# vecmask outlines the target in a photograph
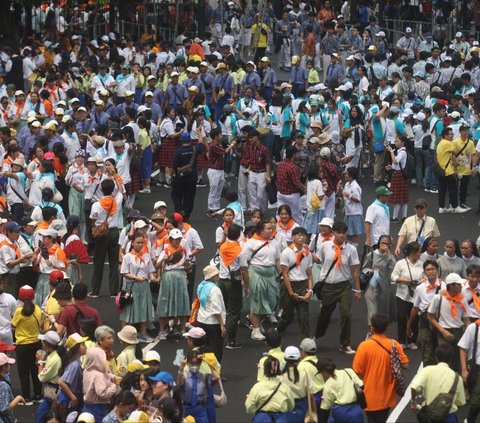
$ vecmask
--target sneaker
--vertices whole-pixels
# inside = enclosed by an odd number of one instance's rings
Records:
[[[430,190],[430,193],[437,194],[438,194],[438,189],[434,188]]]
[[[202,188],[207,187],[207,184],[205,182],[199,181],[198,181],[196,185],[197,188]]]
[[[413,342],[408,344],[408,348],[412,350],[417,350],[418,348],[418,346],[414,343]]]
[[[460,206],[457,207],[452,210],[453,213],[460,214],[468,212],[468,210],[460,207]]]
[[[341,346],[339,349],[339,351],[344,353],[348,355],[352,355],[355,354],[356,351],[355,350],[351,348],[352,347],[348,345],[346,346]]]
[[[275,315],[275,312],[274,312],[269,315],[269,319],[272,324],[278,324],[278,321]]]
[[[466,210],[469,211],[471,210],[471,207],[467,206],[467,205],[463,203],[458,207],[462,207],[461,208]]]
[[[247,315],[247,319],[244,325],[247,329],[251,329],[252,331],[253,327],[252,324],[248,316]]]
[[[141,194],[147,194],[151,193],[151,190],[149,186],[144,188],[137,193]]]
[[[431,189],[425,188],[424,191],[428,193],[431,193],[433,191]]]
[[[138,333],[138,338],[140,342],[148,343],[156,341],[155,340],[155,339],[146,334],[144,334],[140,333],[139,335]]]
[[[164,183],[163,186],[163,187],[168,189],[173,187],[172,186],[172,185],[168,183]]]
[[[25,398],[25,402],[20,402],[19,405],[32,406],[34,404],[32,400],[28,398]]]
[[[34,403],[37,404],[41,403],[43,401],[43,397],[40,395],[35,395],[32,400],[33,400]]]
[[[89,292],[91,293],[88,293],[88,296],[91,298],[97,298],[100,296],[96,294],[92,293],[94,292]]]
[[[443,214],[451,212],[450,208],[439,208],[439,209],[438,213],[441,214]]]
[[[158,342],[159,341],[162,341],[167,340],[167,332],[165,331],[160,331],[157,337]]]
[[[243,346],[241,344],[234,342],[236,341],[231,341],[229,342],[228,342],[225,348],[231,350],[241,349]]]
[[[154,323],[152,322],[148,322],[147,325],[147,329],[150,330],[155,330],[156,328]]]
[[[261,341],[265,340],[265,336],[261,334],[260,328],[254,328],[252,331],[251,338],[252,340],[256,340]]]

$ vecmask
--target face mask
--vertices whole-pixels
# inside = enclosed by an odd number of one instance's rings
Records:
[[[196,372],[197,374],[199,370],[199,366],[191,366],[190,369],[192,372],[196,374]]]

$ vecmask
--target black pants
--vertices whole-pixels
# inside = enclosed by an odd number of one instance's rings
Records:
[[[281,151],[283,146],[282,144],[282,140],[280,135],[275,135],[274,138],[273,153],[274,159],[276,162],[280,162],[281,160]]]
[[[95,239],[95,244],[93,265],[92,288],[92,293],[95,295],[99,295],[103,277],[103,273],[105,261],[108,253],[109,269],[109,292],[110,296],[115,296],[119,291],[119,273],[118,269],[119,263],[119,247],[118,242],[119,236],[119,232],[118,228],[110,228],[108,234],[104,237]]]
[[[189,218],[193,210],[196,191],[196,181],[187,183],[179,182],[174,178],[172,185],[172,192],[171,196],[174,204],[174,210],[177,212],[181,212],[185,214],[186,218]]]
[[[460,199],[460,204],[466,204],[467,193],[470,179],[470,175],[463,175],[461,179],[460,180],[460,191],[459,195]]]
[[[407,324],[410,314],[411,310],[413,307],[413,303],[405,301],[397,297],[396,296],[397,312],[397,320],[398,340],[400,344],[415,343],[417,338],[418,332],[418,320],[417,318],[412,327],[413,335],[412,337],[408,337],[407,341]]]
[[[24,216],[24,210],[23,203],[16,203],[11,205],[11,210],[12,220],[18,223],[20,225]]]
[[[367,418],[368,423],[385,423],[387,420],[389,414],[390,408],[386,408],[388,409],[366,412]]]
[[[26,266],[24,267],[20,267],[20,270],[18,274],[17,280],[17,284],[18,288],[20,288],[19,284],[24,285],[25,283],[35,289],[38,281],[38,277],[39,273],[34,270],[32,266]]]
[[[193,294],[195,282],[196,267],[195,263],[192,263],[191,270],[186,276],[187,278],[187,289],[189,297],[189,301],[190,305],[192,304],[193,300]]]
[[[224,339],[221,335],[221,330],[219,324],[205,324],[199,322],[197,325],[206,331],[207,344],[209,348],[215,355],[218,361],[221,362],[223,355],[223,345]]]
[[[438,194],[439,208],[445,208],[447,189],[448,191],[449,199],[451,207],[456,208],[458,205],[458,197],[457,180],[455,175],[448,175],[450,176],[440,177],[439,179]]]
[[[227,332],[228,342],[234,342],[236,339],[236,335],[242,307],[242,286],[240,280],[220,279],[219,286],[222,292],[227,312],[226,323],[225,323]]]
[[[254,63],[258,64],[258,63],[263,56],[265,56],[266,48],[267,47],[257,47],[254,59]]]
[[[36,351],[41,348],[41,342],[37,342],[32,344],[16,344],[16,361],[21,387],[22,396],[25,398],[32,398],[30,394],[30,378],[32,379],[34,395],[37,396],[41,396],[42,392],[42,385],[38,378],[38,370],[35,362],[36,356]]]

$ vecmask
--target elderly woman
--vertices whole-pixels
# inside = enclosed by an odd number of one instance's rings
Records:
[[[112,349],[114,342],[115,332],[111,327],[104,325],[98,327],[95,331],[95,338],[99,347],[105,352],[106,356],[107,363],[106,364],[108,373],[118,374],[118,370],[114,354]]]
[[[108,413],[110,401],[117,391],[117,383],[121,382],[121,378],[107,372],[107,365],[105,352],[99,347],[93,347],[86,352],[86,363],[83,375],[83,383],[84,403],[83,412],[88,412],[95,416],[95,422],[101,422]]]
[[[463,277],[466,273],[466,266],[464,261],[461,257],[460,249],[458,243],[457,239],[446,239],[444,246],[444,254],[438,258],[437,262],[439,265],[439,275],[440,279],[444,280],[451,273],[456,273]]]

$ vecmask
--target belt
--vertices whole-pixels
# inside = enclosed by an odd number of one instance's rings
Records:
[[[256,173],[264,173],[267,171],[265,169],[263,170],[256,171],[251,169],[251,172]]]

